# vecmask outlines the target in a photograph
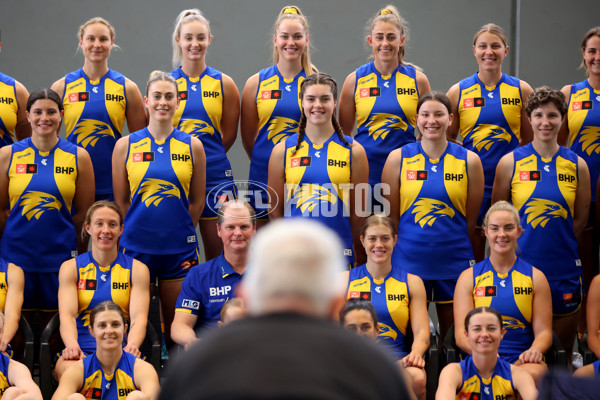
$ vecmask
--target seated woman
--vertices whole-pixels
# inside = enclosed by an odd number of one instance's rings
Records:
[[[378,342],[384,345],[412,377],[414,392],[418,398],[424,398],[426,385],[425,361],[423,357],[429,346],[430,333],[425,290],[423,283],[420,278],[402,270],[400,265],[392,265],[392,254],[397,238],[396,227],[388,217],[373,215],[366,220],[361,229],[360,239],[367,256],[367,263],[344,273],[348,284],[347,299],[360,298],[369,300],[375,308],[379,322]],[[405,340],[409,323],[412,328],[413,340],[412,348],[408,350]]]
[[[502,316],[506,335],[499,348],[499,354],[502,359],[510,363],[522,366],[539,384],[548,367],[543,361],[543,354],[552,346],[552,314],[550,289],[547,280],[542,272],[516,256],[517,240],[521,234],[520,218],[515,208],[504,200],[491,205],[484,218],[484,232],[489,242],[490,255],[487,259],[464,271],[458,279],[454,294],[455,343],[466,353],[471,354],[472,350],[469,342],[462,332],[466,331],[463,322],[467,313],[477,307],[494,307]]]
[[[589,348],[599,360],[598,360],[591,364],[586,365],[578,369],[574,372],[574,376],[592,377],[596,377],[600,376],[600,275],[596,275],[593,279],[590,285],[589,291],[587,295],[586,309],[587,329],[587,343]]]
[[[19,326],[24,295],[24,274],[22,269],[14,264],[0,258],[0,312],[4,313],[5,317],[3,333],[0,338],[0,352],[5,352],[13,357],[11,348],[9,345],[17,332]]]
[[[500,343],[505,334],[501,314],[492,308],[484,307],[479,307],[470,311],[466,316],[464,322],[465,330],[462,334],[467,338],[472,354],[459,363],[451,363],[442,370],[436,395],[436,400],[465,399],[516,399],[517,392],[525,400],[533,400],[537,398],[537,391],[532,377],[521,368],[510,364],[497,356]]]
[[[90,322],[89,316],[92,309],[101,302],[110,300],[117,304],[131,323],[131,327],[124,350],[139,358],[141,354],[139,348],[145,338],[150,298],[149,293],[149,275],[148,268],[140,262],[124,254],[118,252],[118,244],[123,228],[123,214],[115,203],[103,200],[95,203],[90,207],[86,215],[82,234],[91,236],[92,250],[62,264],[59,274],[59,299],[60,333],[65,346],[55,368],[55,378],[59,380],[64,371],[78,360],[95,351],[95,341],[88,329]]]
[[[78,361],[64,373],[58,388],[54,394],[51,400],[82,400],[87,398],[112,400],[123,399],[123,393],[127,393],[126,400],[149,400],[157,398],[160,390],[158,376],[152,365],[123,350],[123,339],[128,327],[124,313],[121,307],[110,301],[104,301],[96,306],[89,315],[89,331],[96,343],[96,353]]]

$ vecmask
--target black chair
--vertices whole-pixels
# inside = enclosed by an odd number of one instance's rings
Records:
[[[583,365],[587,365],[594,362],[598,359],[593,352],[589,349],[587,341],[588,340],[588,336],[587,332],[582,335],[582,338],[578,338],[578,349],[583,358]]]
[[[13,353],[11,358],[24,364],[30,371],[33,375],[34,363],[34,337],[32,329],[25,317],[21,315],[18,328],[13,339],[11,341],[11,345]]]
[[[61,338],[59,329],[60,323],[59,314],[56,313],[42,332],[40,350],[40,388],[45,399],[49,399],[57,388],[57,384],[52,375],[54,364],[54,356],[64,348],[64,344]],[[157,373],[160,371],[161,353],[161,340],[151,323],[147,324],[146,336],[140,350],[142,354],[147,355],[147,361],[154,366]]]

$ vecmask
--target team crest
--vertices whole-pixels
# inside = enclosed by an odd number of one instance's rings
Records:
[[[298,132],[298,122],[290,118],[282,117],[274,117],[269,123],[267,130],[267,138],[275,145],[289,136],[293,134]]]
[[[568,213],[560,204],[550,200],[535,198],[526,203],[525,215],[527,216],[526,222],[531,225],[535,229],[539,224],[543,229],[547,222],[552,218],[560,218],[567,219]]]
[[[421,198],[414,203],[412,214],[415,214],[415,223],[419,223],[422,228],[426,225],[432,226],[438,217],[448,217],[453,218],[455,214],[454,210],[449,207],[448,205],[441,201],[429,198]]]
[[[293,195],[293,199],[296,203],[296,208],[300,208],[303,214],[307,210],[311,213],[314,207],[323,202],[328,202],[334,205],[337,203],[337,196],[332,193],[331,191],[324,187],[313,184],[305,184],[298,188]]]
[[[507,330],[525,329],[525,325],[520,321],[517,319],[508,316],[502,315],[503,327]]]
[[[395,130],[402,130],[404,133],[408,128],[407,123],[397,116],[392,114],[384,113],[374,113],[369,119],[365,126],[367,127],[369,136],[376,140],[380,138],[385,139],[390,131]]]
[[[111,127],[107,124],[103,122],[91,119],[82,119],[76,126],[74,131],[70,134],[76,136],[77,145],[87,148],[90,144],[93,148],[100,138],[107,137],[111,137],[115,139],[114,133]]]
[[[62,205],[57,198],[47,193],[36,191],[27,191],[22,197],[21,203],[22,209],[22,215],[27,217],[28,221],[34,217],[39,220],[40,216],[45,212],[52,209],[59,210],[61,209]]]
[[[587,126],[579,133],[579,141],[581,145],[582,150],[588,154],[589,157],[593,153],[600,154],[600,127],[595,127]]]
[[[491,146],[495,143],[500,141],[504,141],[508,143],[511,141],[511,135],[503,128],[497,125],[489,124],[479,124],[473,129],[469,135],[473,142],[473,146],[479,151],[483,149],[489,151]]]
[[[378,341],[393,341],[397,339],[398,333],[393,329],[389,326],[380,322],[379,321],[378,326],[379,326]]]
[[[145,202],[146,207],[150,207],[150,205],[158,206],[163,199],[167,197],[173,197],[180,198],[180,191],[176,186],[169,182],[164,180],[149,178],[144,181],[140,186],[139,193],[142,197],[142,202]]]
[[[180,122],[178,129],[191,135],[198,138],[202,135],[208,134],[210,135],[214,135],[215,131],[213,127],[206,122],[202,120],[196,119],[185,119]]]

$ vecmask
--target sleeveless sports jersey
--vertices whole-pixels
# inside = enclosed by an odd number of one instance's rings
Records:
[[[581,274],[581,264],[578,256],[577,243],[573,229],[574,206],[578,181],[578,172],[577,155],[562,146],[551,159],[543,159],[534,149],[531,143],[514,151],[514,171],[511,183],[511,199],[521,218],[523,232],[518,242],[520,252],[519,256],[542,271],[549,280],[578,278]]]
[[[462,271],[470,265],[474,257],[471,243],[468,236],[466,214],[468,180],[467,167],[467,150],[458,145],[448,142],[446,150],[437,161],[429,159],[419,142],[403,146],[400,176],[400,215],[397,242],[392,255],[392,264],[400,266],[404,270],[425,279],[456,279]]]
[[[96,349],[96,341],[89,332],[89,316],[94,307],[104,301],[109,300],[120,306],[127,318],[129,318],[129,309],[133,258],[123,254],[119,253],[115,261],[109,267],[101,268],[94,259],[91,251],[80,255],[76,259],[78,308],[76,321],[78,336],[78,343],[84,352],[91,353]]]
[[[591,186],[591,200],[596,201],[596,193],[597,181],[600,174],[600,91],[596,91],[589,84],[587,80],[571,85],[571,94],[569,99],[568,112],[568,126],[570,134],[569,143],[570,149],[585,160],[588,166],[590,172]]]
[[[170,73],[177,80],[180,104],[173,118],[173,126],[178,129],[198,138],[202,141],[206,155],[206,188],[207,192],[216,186],[226,182],[233,182],[231,166],[226,154],[221,135],[221,121],[223,110],[223,82],[222,73],[208,66],[199,78],[190,78],[179,68]]]
[[[594,369],[594,376],[596,377],[600,377],[600,360],[598,360],[593,363]]]
[[[397,359],[401,359],[408,354],[409,350],[405,341],[406,332],[409,320],[409,310],[410,296],[406,272],[399,268],[393,267],[390,273],[382,280],[375,280],[368,272],[365,264],[350,270],[347,299],[357,298],[370,301],[375,309],[380,329],[378,336],[378,342],[389,349]]]
[[[470,354],[467,358],[459,363],[462,370],[462,379],[463,383],[456,395],[456,400],[516,400],[516,392],[513,383],[511,369],[511,365],[498,357],[494,371],[490,379],[483,379],[478,373]]]
[[[9,181],[8,190],[10,205],[10,212],[1,242],[2,255],[6,260],[20,266],[25,272],[58,272],[62,262],[77,255],[77,241],[75,229],[71,214],[73,210],[73,199],[76,191],[77,167],[77,147],[63,139],[59,138],[57,145],[48,152],[41,152],[36,149],[29,137],[12,145],[12,152],[9,169],[7,173]]]
[[[8,378],[8,370],[11,359],[3,353],[0,353],[0,399],[7,388],[12,386]]]
[[[153,254],[173,254],[191,250],[197,247],[195,230],[188,210],[189,202],[188,198],[194,163],[191,144],[191,136],[176,129],[162,142],[156,142],[146,127],[145,128],[130,135],[126,166],[131,194],[131,205],[125,217],[125,227],[120,242],[122,248]]]
[[[94,170],[96,194],[109,194],[113,193],[112,182],[112,154],[116,141],[120,138],[126,117],[126,110],[127,100],[125,86],[125,77],[116,71],[110,70],[101,78],[97,81],[91,81],[84,73],[82,68],[65,76],[65,89],[63,94],[64,116],[64,123],[68,140],[86,149],[90,156]]]
[[[501,157],[519,147],[521,120],[521,111],[523,104],[519,79],[505,74],[494,87],[486,87],[479,79],[476,72],[474,75],[463,80],[459,84],[460,89],[458,107],[458,115],[460,119],[460,133],[464,147],[478,154],[481,160],[485,177],[485,195],[490,198],[494,181],[496,167]]]
[[[137,358],[124,350],[113,375],[106,375],[103,371],[95,353],[83,359],[84,369],[84,381],[82,387],[77,391],[87,399],[118,400],[125,400],[128,394],[133,391],[139,389],[134,380],[134,365]]]
[[[5,311],[6,297],[8,289],[8,283],[7,285],[8,275],[8,267],[9,263],[1,257],[0,259],[0,312],[4,313]]]
[[[506,330],[503,340],[500,342],[499,355],[512,363],[516,361],[521,353],[529,349],[534,339],[533,329],[531,324],[533,303],[533,272],[531,265],[518,258],[509,272],[505,274],[498,274],[493,268],[488,258],[473,267],[473,293],[474,307],[492,307],[502,314],[503,326]]]
[[[259,121],[258,132],[253,148],[249,176],[251,190],[259,191],[262,201],[259,205],[259,199],[250,198],[250,202],[255,208],[259,216],[266,217],[260,214],[260,210],[264,212],[268,206],[268,196],[265,190],[268,178],[268,165],[271,153],[275,145],[298,131],[298,124],[301,117],[301,113],[299,93],[300,87],[306,76],[303,70],[291,80],[285,80],[275,65],[260,71],[256,100]]]
[[[399,65],[391,75],[383,76],[376,70],[374,63],[370,62],[357,69],[354,98],[356,111],[357,130],[356,139],[365,149],[369,163],[369,184],[374,185],[380,183],[383,167],[390,152],[408,143],[416,142],[415,133],[416,108],[419,98],[415,67],[408,65]]]
[[[307,217],[321,222],[339,234],[344,247],[344,255],[349,264],[354,262],[352,234],[349,217],[350,213],[349,186],[351,182],[351,166],[352,152],[351,147],[344,144],[334,132],[329,139],[319,146],[313,144],[305,134],[300,148],[293,154],[298,138],[298,133],[286,138],[284,158],[286,191],[284,217]],[[346,139],[351,146],[353,138],[345,135]]]
[[[15,141],[14,135],[17,122],[17,115],[18,107],[16,93],[16,88],[15,79],[12,78],[0,72],[0,147],[11,144]]]

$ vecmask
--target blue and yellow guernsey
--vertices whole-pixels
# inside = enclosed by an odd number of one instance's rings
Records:
[[[0,72],[0,147],[12,144],[15,140],[14,134],[17,122],[17,117],[18,107],[16,95],[16,88],[15,79]]]
[[[65,89],[63,94],[64,118],[67,139],[71,142],[86,149],[90,155],[94,170],[96,189],[98,195],[112,194],[112,154],[116,141],[120,138],[126,117],[127,100],[125,86],[125,77],[116,71],[110,70],[101,78],[97,81],[91,81],[84,73],[82,68],[65,76]]]
[[[571,94],[569,99],[568,112],[568,126],[570,134],[569,141],[570,149],[585,160],[590,172],[592,201],[596,201],[596,191],[598,178],[600,175],[600,90],[595,90],[590,86],[589,82],[587,80],[571,85]]]
[[[5,311],[6,297],[8,289],[8,283],[7,285],[8,275],[8,262],[4,259],[0,257],[0,312],[4,313]]]
[[[511,199],[521,218],[523,232],[518,241],[521,258],[540,269],[549,280],[578,278],[582,273],[573,226],[574,207],[578,182],[578,164],[577,155],[568,149],[561,147],[551,159],[544,159],[534,150],[532,143],[514,150],[514,171],[511,182]]]
[[[197,247],[196,234],[189,211],[189,194],[194,164],[191,145],[191,135],[175,129],[163,142],[157,142],[146,128],[130,134],[128,152],[126,158],[126,167],[131,193],[131,205],[125,217],[125,227],[120,242],[122,248],[149,254],[173,254],[188,251]]]
[[[490,307],[495,309],[502,315],[503,327],[507,330],[500,344],[499,355],[508,362],[513,363],[517,361],[520,354],[530,348],[534,338],[533,328],[531,324],[533,308],[533,270],[530,264],[518,258],[512,268],[505,274],[497,274],[488,258],[473,267],[473,293],[474,307]]]
[[[501,157],[519,147],[521,122],[521,113],[523,102],[520,86],[520,80],[511,76],[504,74],[498,83],[493,87],[487,87],[481,82],[477,74],[462,80],[459,84],[460,89],[458,107],[458,115],[460,119],[460,133],[464,147],[478,154],[481,160],[485,177],[485,196],[490,198],[495,176],[496,167]]]
[[[285,80],[275,65],[260,71],[256,100],[259,121],[257,137],[254,144],[250,166],[249,179],[251,183],[249,189],[257,191],[262,199],[260,204],[252,197],[250,201],[257,211],[257,216],[264,219],[268,206],[268,198],[267,193],[260,185],[266,185],[268,178],[268,167],[270,156],[275,145],[298,131],[298,127],[301,116],[301,108],[299,94],[300,87],[306,76],[303,70],[291,80]]]
[[[134,375],[134,365],[136,361],[136,357],[131,354],[124,351],[114,372],[112,375],[108,375],[103,371],[95,353],[83,359],[84,368],[83,372],[84,382],[78,392],[88,399],[117,400],[125,400],[128,394],[133,391],[139,389],[135,382]]]
[[[415,133],[416,109],[419,98],[415,67],[408,65],[399,65],[393,73],[387,76],[383,76],[376,70],[373,61],[357,69],[354,98],[356,113],[357,130],[356,139],[365,149],[369,163],[369,184],[374,185],[380,183],[383,167],[390,152],[406,144],[416,142]]]
[[[12,386],[9,380],[8,375],[8,370],[11,359],[3,353],[0,353],[0,399],[7,389]]]
[[[401,359],[409,353],[405,339],[409,318],[409,312],[410,296],[406,272],[395,266],[383,280],[375,280],[368,272],[365,264],[350,270],[347,299],[356,298],[371,301],[376,311],[379,327],[378,342],[386,347],[396,359]]]
[[[336,232],[341,238],[344,248],[344,254],[349,264],[354,262],[352,231],[350,225],[350,200],[351,166],[352,152],[351,147],[343,143],[335,133],[321,145],[314,145],[305,134],[299,149],[294,153],[298,138],[298,133],[286,138],[284,166],[286,187],[284,217],[307,217],[321,222]],[[346,136],[347,143],[352,144],[352,137]]]
[[[112,264],[106,267],[100,267],[94,259],[91,251],[76,257],[78,309],[76,319],[79,347],[87,354],[93,353],[96,348],[95,340],[88,330],[89,324],[89,316],[94,307],[106,300],[110,300],[121,307],[127,319],[129,318],[129,311],[133,258],[120,253]]]
[[[516,400],[516,391],[512,380],[511,365],[498,357],[494,371],[491,378],[485,379],[480,376],[473,362],[472,357],[470,354],[467,358],[459,363],[461,367],[463,376],[462,379],[463,383],[456,395],[456,400]]]
[[[2,255],[6,260],[20,266],[25,272],[58,272],[62,262],[77,255],[77,239],[74,224],[71,216],[78,172],[77,165],[77,147],[63,139],[59,138],[57,145],[48,152],[42,152],[35,148],[30,138],[12,144],[12,151],[9,169],[7,173],[9,181],[8,192],[10,203],[10,212],[1,242]]]
[[[398,231],[398,240],[392,256],[392,264],[401,266],[405,270],[424,279],[456,279],[463,270],[473,263],[473,249],[468,236],[466,210],[468,181],[467,166],[467,150],[460,146],[449,142],[445,151],[439,159],[431,160],[422,149],[421,142],[402,146],[402,158],[400,176],[400,215]]]

